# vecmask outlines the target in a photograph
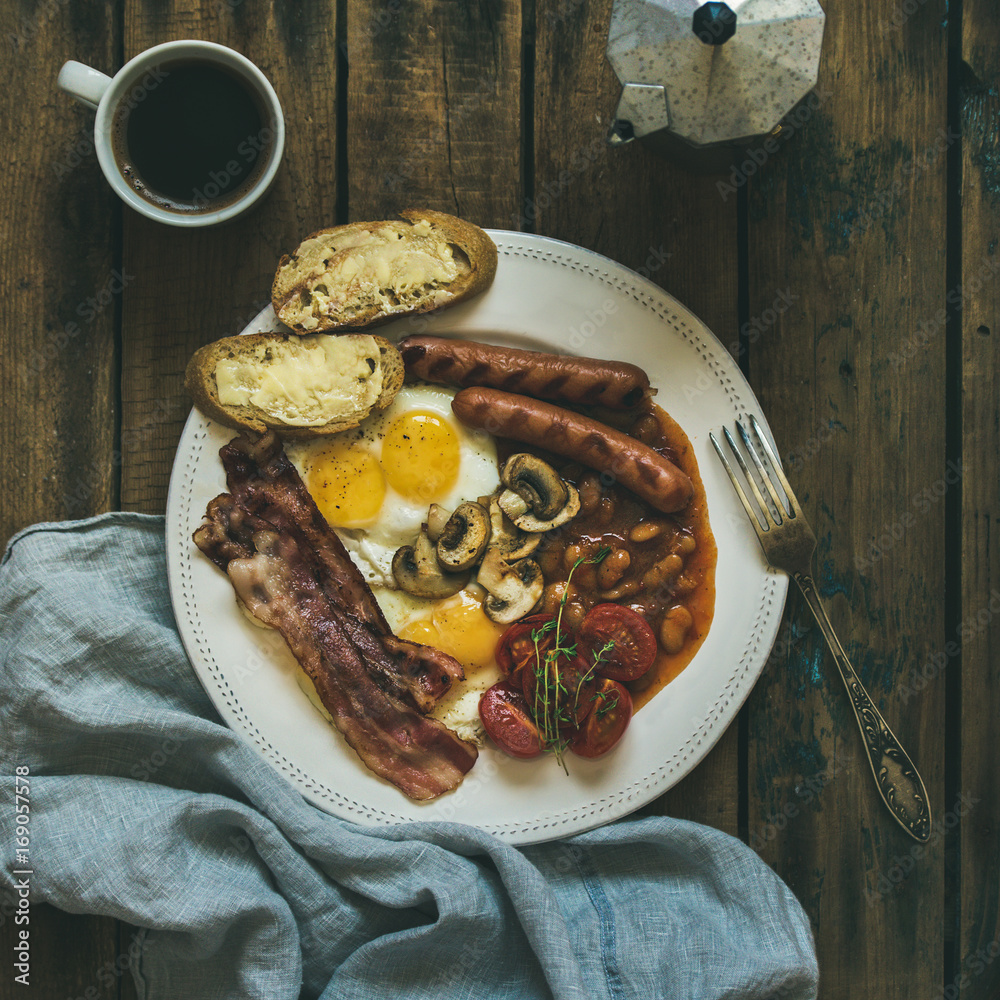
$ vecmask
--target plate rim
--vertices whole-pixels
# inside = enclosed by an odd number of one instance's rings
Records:
[[[192,556],[185,529],[190,524],[191,470],[197,463],[213,423],[192,406],[180,437],[169,482],[165,529],[168,583],[174,615],[185,650],[199,680],[227,725],[316,806],[340,818],[366,825],[393,823],[442,822],[440,818],[416,819],[360,803],[316,780],[278,750],[245,711],[207,646],[200,623],[192,621],[190,600],[191,578],[184,565]],[[621,818],[668,791],[696,768],[733,722],[764,669],[779,630],[789,586],[788,576],[767,566],[764,584],[747,632],[742,652],[698,727],[671,757],[611,794],[565,810],[544,822],[519,820],[476,825],[511,845],[527,845],[589,830]],[[581,262],[599,265],[599,273],[581,268],[619,293],[627,290],[635,301],[661,318],[664,305],[684,321],[684,329],[675,331],[693,347],[723,388],[738,415],[754,412],[771,441],[773,437],[754,391],[719,338],[693,312],[650,279],[598,252],[553,238],[505,230],[487,229],[502,256],[520,255],[566,265],[559,252],[576,262],[569,265],[579,271]],[[269,303],[240,332],[251,332],[267,320],[280,327]],[[670,778],[683,765],[682,773]]]

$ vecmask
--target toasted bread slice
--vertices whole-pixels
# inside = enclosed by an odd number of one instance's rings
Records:
[[[191,358],[185,371],[185,385],[199,411],[227,426],[263,433],[267,427],[275,429],[281,437],[295,440],[335,434],[354,428],[374,410],[386,409],[403,383],[404,367],[399,353],[385,338],[364,334],[338,336],[325,334],[305,336],[282,333],[263,333],[225,338],[200,348]]]
[[[494,279],[498,251],[489,236],[479,227],[453,216],[435,211],[410,209],[400,213],[401,219],[373,222],[359,222],[318,231],[305,239],[292,255],[282,256],[272,288],[272,304],[279,319],[297,333],[362,329],[402,316],[449,306],[487,289]]]

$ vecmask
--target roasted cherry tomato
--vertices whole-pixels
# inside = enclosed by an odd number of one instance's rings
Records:
[[[591,661],[580,655],[574,655],[570,657],[560,656],[551,663],[545,664],[539,669],[533,665],[523,670],[522,679],[525,698],[529,708],[541,729],[545,729],[544,717],[557,728],[568,726],[577,727],[592,709],[596,680]],[[544,669],[547,673],[539,687],[540,674]],[[545,692],[548,693],[549,703],[545,705]]]
[[[496,662],[503,674],[517,683],[521,683],[522,670],[529,664],[534,667],[536,657],[535,646],[532,637],[533,630],[540,628],[551,619],[545,615],[533,615],[516,622],[507,629],[498,641],[495,653]],[[539,651],[543,653],[554,646],[555,630],[551,629],[539,641]]]
[[[522,691],[508,681],[500,681],[482,694],[479,705],[479,714],[486,733],[501,750],[514,757],[526,759],[538,756],[543,750],[541,737],[529,710]]]
[[[614,604],[602,604],[594,607],[587,613],[577,631],[582,651],[589,651],[592,662],[600,653],[601,661],[595,669],[597,675],[619,681],[633,681],[647,672],[656,657],[657,647],[656,635],[642,616],[631,609]],[[609,643],[614,643],[605,653],[600,652]]]
[[[570,741],[569,748],[579,756],[590,758],[598,757],[609,751],[619,742],[632,717],[633,707],[631,696],[625,687],[616,681],[603,677],[598,679],[594,699],[593,709],[583,722],[574,738]]]

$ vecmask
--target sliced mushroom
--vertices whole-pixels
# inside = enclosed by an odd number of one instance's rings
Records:
[[[491,526],[490,550],[496,549],[503,561],[510,563],[526,557],[536,550],[541,540],[540,535],[529,533],[521,530],[508,519],[499,505],[498,498],[494,496],[489,499],[489,514]]]
[[[525,531],[539,533],[549,531],[566,523],[578,513],[580,508],[579,494],[575,487],[565,482],[552,466],[533,455],[518,452],[507,460],[501,472],[501,480],[508,488],[499,495],[499,505],[516,526]]]
[[[505,562],[496,548],[490,547],[487,551],[479,570],[478,582],[489,592],[483,605],[487,615],[496,623],[509,624],[529,614],[542,597],[544,582],[541,570],[537,562],[530,559],[521,559],[512,563]]]
[[[406,592],[418,597],[441,598],[451,596],[466,587],[471,575],[468,571],[455,573],[444,570],[439,563],[436,550],[427,533],[428,526],[424,525],[414,544],[399,548],[392,559],[392,573],[399,587]]]
[[[477,502],[467,501],[458,506],[445,525],[437,541],[437,557],[442,565],[453,572],[471,569],[481,558],[490,539],[491,527],[486,509]]]
[[[526,453],[517,453],[508,458],[501,471],[502,483],[525,500],[525,510],[530,509],[539,520],[546,521],[556,516],[564,507],[567,501],[567,485],[552,466],[536,456]]]
[[[428,536],[432,542],[436,543],[439,539],[444,529],[447,522],[451,516],[451,511],[436,503],[431,503],[428,510],[427,530]]]
[[[551,518],[546,520],[540,519],[519,494],[509,489],[502,492],[498,499],[498,504],[518,528],[530,533],[543,533],[564,525],[580,511],[580,499],[578,490],[571,484],[565,483],[567,498],[565,505]]]

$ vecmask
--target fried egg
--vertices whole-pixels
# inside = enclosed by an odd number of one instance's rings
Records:
[[[334,528],[371,587],[396,588],[391,571],[392,557],[400,546],[412,544],[427,516],[429,504],[437,503],[451,511],[464,500],[494,493],[500,487],[496,447],[490,436],[468,430],[455,419],[450,406],[455,390],[421,383],[403,385],[388,408],[367,418],[356,428],[330,438],[286,444],[286,452],[330,526]]]
[[[465,667],[466,679],[445,696],[430,714],[463,738],[482,744],[483,732],[478,711],[479,700],[483,692],[502,678],[494,656],[497,643],[507,627],[494,622],[486,615],[482,605],[485,591],[474,583],[452,597],[441,600],[416,598],[403,592],[373,588],[373,592],[393,632],[401,638],[434,647],[454,657]]]

